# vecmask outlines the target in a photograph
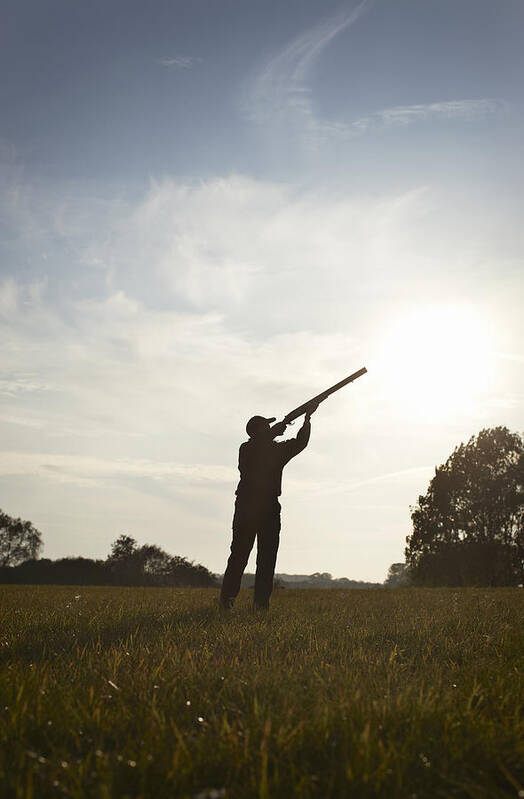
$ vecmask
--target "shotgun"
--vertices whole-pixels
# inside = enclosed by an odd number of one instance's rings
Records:
[[[367,372],[367,369],[364,367],[329,388],[293,410],[285,416],[282,422],[287,425],[292,423],[296,418],[308,412],[309,407],[315,407],[322,402],[329,396],[345,386],[349,384]]]

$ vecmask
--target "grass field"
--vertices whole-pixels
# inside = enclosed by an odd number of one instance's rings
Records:
[[[191,589],[102,588],[1,586],[0,692],[1,746],[0,788],[7,797],[170,797],[225,797],[232,799],[287,797],[501,797],[524,797],[524,591],[517,589],[452,589],[352,591],[276,591],[269,615],[252,615],[249,592],[243,593],[234,612],[225,618],[216,611],[216,591]]]

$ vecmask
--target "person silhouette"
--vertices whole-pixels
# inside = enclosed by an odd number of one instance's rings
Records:
[[[240,480],[237,487],[233,521],[231,550],[220,593],[220,607],[225,610],[231,609],[240,589],[241,579],[256,538],[257,542],[257,555],[254,600],[254,609],[268,609],[273,586],[273,581],[281,527],[281,506],[278,499],[281,493],[282,473],[284,466],[308,445],[311,429],[310,418],[318,406],[314,404],[306,410],[304,422],[296,437],[282,442],[275,442],[275,438],[284,434],[287,425],[283,421],[271,426],[276,419],[253,415],[245,427],[250,439],[241,444],[239,451],[239,464]]]

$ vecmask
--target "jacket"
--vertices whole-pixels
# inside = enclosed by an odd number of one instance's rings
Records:
[[[237,500],[246,500],[259,504],[264,504],[278,498],[281,494],[282,474],[284,466],[307,446],[310,437],[311,425],[309,421],[305,421],[295,438],[280,442],[264,437],[254,437],[240,445],[238,466],[240,474],[240,480],[236,490]]]

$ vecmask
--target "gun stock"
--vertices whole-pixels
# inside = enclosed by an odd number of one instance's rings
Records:
[[[324,401],[329,396],[355,380],[367,372],[367,369],[364,367],[359,370],[301,405],[296,408],[285,416],[283,420],[286,424],[290,424],[297,418],[306,413],[311,406],[317,405]]]

